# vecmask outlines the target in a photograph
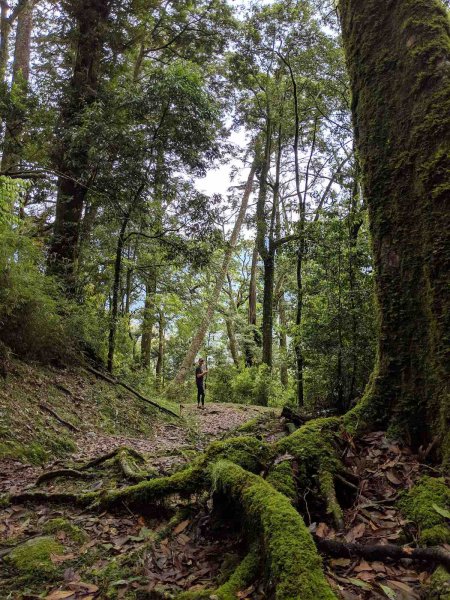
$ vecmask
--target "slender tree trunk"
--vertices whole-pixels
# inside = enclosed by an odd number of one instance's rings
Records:
[[[147,369],[150,367],[151,359],[151,349],[153,329],[155,318],[155,299],[157,280],[156,272],[153,268],[149,274],[146,286],[146,293],[142,326],[141,349],[141,365],[143,369]]]
[[[11,22],[9,16],[9,6],[7,0],[0,0],[0,86],[5,89],[6,85],[6,77],[9,55],[9,39],[11,28]]]
[[[261,169],[259,179],[259,191],[256,212],[257,229],[256,242],[259,254],[263,260],[264,274],[263,306],[262,329],[262,362],[272,367],[272,340],[273,318],[273,292],[275,260],[274,251],[267,225],[266,207],[268,187],[267,180],[270,168],[272,141],[272,124],[270,118],[266,119],[265,145],[261,163]]]
[[[297,290],[296,305],[296,331],[294,347],[295,351],[296,359],[297,385],[297,403],[300,408],[304,405],[304,396],[303,373],[304,360],[303,356],[301,328],[302,324],[303,304],[303,263],[304,245],[303,236],[297,252],[296,275]]]
[[[234,323],[232,317],[228,316],[225,319],[225,321],[229,343],[229,347],[232,358],[235,366],[239,368],[240,364],[238,346],[235,333]]]
[[[217,305],[224,283],[230,262],[238,240],[240,232],[247,210],[249,200],[252,190],[257,164],[256,157],[251,167],[248,177],[239,212],[229,241],[226,248],[221,269],[218,275],[216,284],[208,303],[208,306],[199,328],[192,340],[188,350],[173,383],[171,391],[176,392],[176,387],[180,386],[185,380],[188,373],[191,368],[197,353],[201,346],[216,309]]]
[[[118,315],[118,310],[122,262],[126,231],[130,216],[128,213],[123,219],[119,233],[116,249],[116,255],[114,267],[114,274],[110,313],[110,322],[108,346],[107,370],[111,373],[113,372],[113,367],[116,342]]]
[[[14,91],[14,96],[21,98],[21,104],[28,91],[28,87],[30,67],[30,60],[31,38],[33,23],[33,5],[30,3],[18,13],[17,21],[13,68],[12,87]],[[5,124],[5,132],[1,165],[1,172],[6,174],[17,171],[22,154],[22,136],[24,127],[25,117],[23,110],[15,106]]]
[[[89,176],[89,150],[93,140],[88,134],[74,145],[72,139],[73,131],[79,127],[79,120],[86,108],[96,101],[101,81],[101,68],[108,23],[110,4],[109,0],[72,0],[69,9],[77,24],[75,56],[75,64],[69,90],[63,104],[57,135],[60,141],[55,156],[56,167],[61,174],[58,181],[56,213],[53,236],[49,251],[49,271],[61,278],[69,294],[73,294],[75,289],[75,277],[77,264],[80,229]]]
[[[160,390],[163,388],[163,374],[164,366],[165,344],[164,330],[165,328],[165,320],[163,311],[161,310],[159,313],[158,326],[158,351],[155,374],[156,374],[156,381],[157,389]]]
[[[286,329],[287,325],[286,310],[286,304],[284,292],[282,290],[279,300],[279,319],[280,331],[279,338],[280,358],[281,362],[280,367],[280,381],[285,389],[288,385],[288,378],[287,355],[287,340]]]
[[[410,439],[415,446],[427,443],[437,435],[444,460],[450,461],[449,351],[450,321],[449,269],[450,255],[450,82],[450,25],[447,11],[439,0],[398,0],[383,4],[376,0],[341,0],[340,5],[344,43],[353,91],[352,105],[357,145],[362,169],[364,193],[368,206],[373,247],[379,318],[378,358],[372,378],[363,400],[349,416],[362,425],[387,426]]]
[[[255,244],[252,255],[249,289],[248,312],[248,323],[252,331],[255,344],[259,343],[256,329],[257,321],[257,282],[258,252],[257,245]],[[254,361],[252,345],[248,342],[245,346],[245,361],[247,367],[251,367]]]

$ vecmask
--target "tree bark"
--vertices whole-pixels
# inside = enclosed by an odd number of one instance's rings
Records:
[[[33,4],[29,2],[20,12],[17,17],[17,22],[14,55],[12,81],[12,88],[23,97],[28,93],[28,87],[30,68],[31,37],[33,25]],[[16,171],[18,169],[22,153],[22,137],[25,117],[23,110],[14,106],[10,115],[5,124],[5,132],[1,165],[1,172],[5,174]]]
[[[7,0],[1,0],[0,3],[0,84],[3,88],[6,84],[6,75],[9,56],[9,37],[11,29],[11,22],[9,18],[9,8]]]
[[[114,275],[110,313],[110,322],[108,346],[107,370],[111,373],[113,372],[113,368],[116,340],[118,316],[118,310],[121,272],[123,253],[123,249],[125,241],[125,235],[130,216],[128,213],[123,219],[119,233],[116,250],[116,255],[114,269]]]
[[[257,166],[257,158],[255,158],[251,167],[246,184],[239,212],[229,241],[226,248],[221,269],[218,275],[215,287],[209,301],[208,306],[199,328],[192,340],[190,345],[172,385],[172,391],[175,391],[175,387],[181,385],[185,380],[187,375],[193,364],[195,357],[203,342],[204,338],[215,312],[216,308],[223,286],[231,259],[237,243],[242,225],[246,214],[250,196],[252,192],[253,184]]]
[[[257,316],[257,280],[258,258],[259,257],[257,245],[255,244],[252,255],[249,289],[248,310],[248,324],[251,331],[252,329],[253,336],[255,343],[258,343],[258,337],[256,332]],[[245,343],[245,359],[246,367],[251,367],[254,361],[253,350],[251,343]]]
[[[81,223],[85,198],[88,190],[87,186],[89,167],[89,149],[93,142],[88,134],[74,145],[71,140],[73,131],[79,127],[79,120],[86,108],[93,104],[98,96],[101,78],[101,68],[110,8],[109,0],[79,0],[70,2],[69,9],[77,24],[75,56],[75,63],[68,93],[63,103],[57,135],[60,140],[55,157],[55,164],[61,175],[58,180],[56,213],[52,240],[49,251],[49,272],[60,277],[69,295],[73,294],[75,289],[75,279]]]
[[[286,312],[286,304],[284,292],[283,290],[279,299],[279,318],[280,332],[279,336],[280,358],[281,363],[280,366],[280,382],[286,389],[288,385],[288,370],[286,361],[287,359],[287,340],[286,329],[287,325]]]
[[[155,297],[157,282],[156,273],[153,268],[149,274],[146,286],[146,293],[142,327],[141,350],[141,365],[143,369],[147,369],[150,367],[151,357],[151,348],[153,327],[155,320],[155,305],[154,301]]]
[[[155,372],[156,376],[156,381],[157,389],[160,390],[164,387],[164,367],[165,345],[165,339],[164,335],[165,325],[165,320],[163,311],[162,310],[159,312],[158,329],[158,352]]]
[[[362,169],[364,193],[368,206],[375,267],[375,276],[379,315],[378,358],[371,382],[361,403],[352,413],[359,421],[375,426],[387,426],[410,439],[415,446],[429,442],[435,435],[439,436],[443,458],[450,461],[449,359],[450,311],[449,301],[450,213],[448,209],[450,198],[450,23],[444,5],[436,0],[398,0],[388,3],[371,0],[341,0],[340,7],[344,43],[353,93],[352,107],[356,139]]]

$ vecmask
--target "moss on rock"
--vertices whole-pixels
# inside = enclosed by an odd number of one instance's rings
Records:
[[[45,537],[40,537],[29,540],[13,549],[8,556],[8,562],[11,562],[17,570],[24,574],[42,575],[43,576],[52,574],[55,570],[55,566],[51,561],[51,554],[61,555],[65,549],[54,538],[50,536]]]
[[[83,543],[88,537],[84,531],[79,527],[71,523],[67,520],[61,517],[57,517],[59,518],[52,519],[46,523],[43,528],[44,533],[50,534],[53,533],[62,532],[66,533],[69,538],[75,542],[79,543]]]
[[[446,519],[436,508],[446,510],[450,510],[450,489],[443,478],[434,478],[425,476],[420,479],[418,483],[401,498],[399,502],[399,506],[405,516],[416,523],[420,531],[420,540],[422,544],[433,545],[450,541],[450,528]]]

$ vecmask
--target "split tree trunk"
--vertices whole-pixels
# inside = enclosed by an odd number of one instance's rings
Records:
[[[387,3],[376,0],[340,0],[340,7],[344,42],[353,93],[352,105],[357,147],[362,169],[364,193],[368,205],[373,246],[379,316],[378,361],[364,399],[354,414],[371,425],[391,426],[397,433],[401,432],[417,445],[439,436],[443,458],[450,460],[449,360],[450,310],[449,302],[450,214],[448,209],[450,197],[450,23],[444,5],[439,0],[397,0]]]
[[[217,305],[228,270],[229,265],[239,237],[240,232],[247,210],[249,199],[252,191],[257,165],[257,159],[255,158],[251,167],[246,184],[239,212],[229,241],[226,247],[221,269],[218,275],[215,287],[209,300],[208,306],[199,328],[192,340],[190,345],[172,385],[172,391],[176,391],[174,388],[181,385],[185,380],[190,369],[191,369],[197,353],[201,346],[216,309]]]
[[[101,69],[110,8],[109,0],[78,0],[70,3],[69,10],[77,23],[74,69],[67,96],[64,101],[57,133],[61,143],[55,156],[56,167],[61,174],[58,181],[56,212],[52,242],[49,251],[49,271],[61,278],[68,294],[73,294],[75,287],[75,276],[82,216],[87,189],[89,162],[89,151],[92,140],[88,135],[74,146],[71,140],[72,129],[79,127],[79,120],[86,108],[93,104],[97,98],[101,79]]]

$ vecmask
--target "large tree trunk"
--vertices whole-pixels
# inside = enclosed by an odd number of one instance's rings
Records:
[[[211,296],[204,316],[198,330],[194,336],[173,383],[172,391],[176,391],[175,387],[180,385],[184,382],[189,371],[202,344],[207,331],[215,312],[220,295],[228,270],[229,265],[239,237],[240,232],[247,210],[249,199],[252,191],[257,165],[257,158],[255,158],[251,167],[246,184],[239,212],[229,241],[226,247],[221,269],[218,274],[216,284]]]
[[[352,106],[357,146],[362,168],[364,192],[369,211],[375,265],[379,320],[379,339],[377,364],[364,399],[353,414],[371,425],[386,426],[404,434],[416,445],[426,442],[438,434],[444,458],[450,459],[449,361],[450,309],[449,304],[450,210],[450,24],[444,5],[437,0],[395,0],[389,3],[376,0],[341,0],[340,5],[344,42],[353,92]]]
[[[88,134],[74,145],[72,139],[73,131],[78,128],[80,119],[84,111],[97,100],[100,83],[100,74],[108,23],[110,4],[109,0],[82,0],[71,2],[69,9],[75,20],[77,25],[74,69],[68,93],[62,109],[57,135],[61,141],[55,156],[56,167],[61,174],[58,181],[58,192],[53,237],[49,252],[49,271],[62,279],[69,294],[74,293],[76,268],[81,222],[86,194],[89,169],[89,150],[93,140]]]
[[[21,103],[23,98],[27,94],[30,68],[30,60],[31,38],[33,23],[33,3],[27,3],[17,16],[17,22],[13,67],[12,86],[15,96],[19,95]],[[22,153],[22,149],[21,145],[25,116],[21,108],[14,106],[12,112],[6,122],[5,127],[5,133],[1,166],[1,172],[6,174],[17,171]]]

